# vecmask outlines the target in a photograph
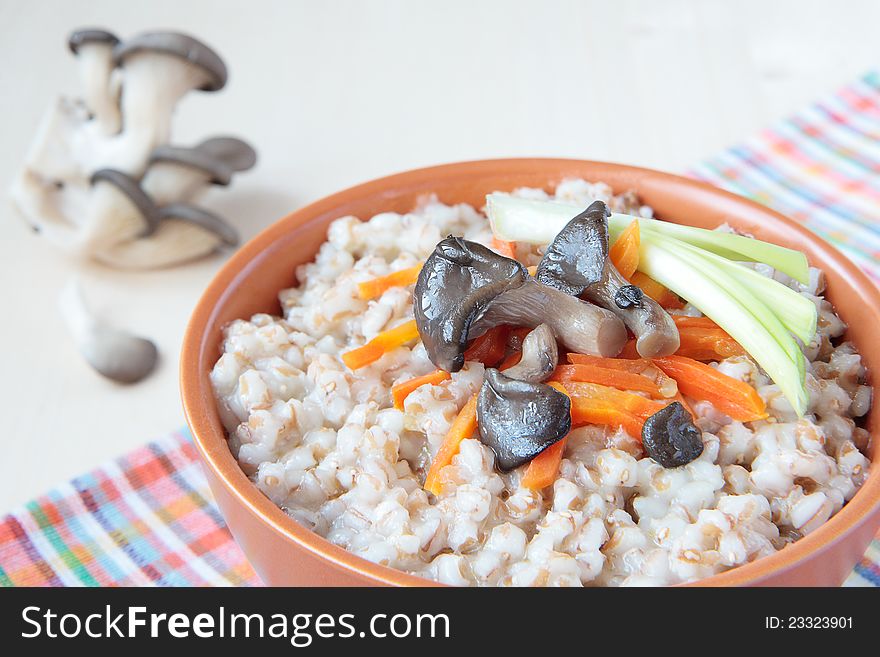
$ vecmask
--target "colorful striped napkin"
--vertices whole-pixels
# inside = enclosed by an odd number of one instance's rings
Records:
[[[139,449],[114,462],[62,486],[14,511],[0,522],[0,586],[51,585],[257,585],[261,584],[228,532],[213,502],[188,433],[176,433]],[[802,222],[848,254],[876,280],[880,279],[880,75],[875,71],[834,95],[696,168],[690,174],[770,206]],[[880,587],[880,541],[875,541],[847,581],[847,585]]]

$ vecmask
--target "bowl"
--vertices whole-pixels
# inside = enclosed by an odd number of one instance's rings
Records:
[[[880,292],[862,272],[842,254],[802,226],[765,207],[698,181],[656,171],[617,164],[563,159],[506,159],[457,163],[409,171],[358,185],[303,207],[264,230],[232,256],[209,285],[191,316],[182,347],[180,378],[183,406],[211,488],[228,528],[263,581],[270,585],[364,586],[369,585],[430,586],[433,582],[364,560],[299,525],[261,493],[243,473],[229,449],[208,376],[220,353],[222,328],[230,321],[260,312],[280,314],[277,291],[295,284],[295,266],[312,260],[332,220],[350,214],[364,219],[382,211],[407,212],[420,195],[433,192],[445,203],[465,202],[481,208],[486,193],[526,186],[550,189],[565,178],[577,177],[609,183],[616,193],[632,188],[663,219],[711,229],[725,222],[758,238],[805,251],[811,264],[822,268],[827,275],[827,295],[849,327],[847,337],[857,345],[870,372],[880,371],[880,342],[874,337],[880,322]],[[871,441],[869,456],[874,466],[868,479],[847,506],[817,530],[775,554],[700,581],[696,585],[787,585],[838,586],[862,557],[880,523],[880,466],[876,441]],[[880,403],[876,403],[866,422],[870,432],[880,423]]]

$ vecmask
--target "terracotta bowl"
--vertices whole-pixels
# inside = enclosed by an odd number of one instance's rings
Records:
[[[228,448],[209,380],[209,373],[220,352],[221,328],[232,320],[261,312],[280,314],[277,291],[295,284],[294,267],[313,259],[331,221],[347,214],[365,218],[382,211],[408,212],[421,194],[436,193],[443,203],[465,202],[482,208],[485,193],[526,186],[550,189],[565,178],[576,177],[609,183],[617,193],[633,188],[660,218],[706,228],[726,222],[759,238],[805,251],[811,264],[826,271],[828,296],[850,328],[847,336],[857,345],[870,372],[880,371],[880,342],[875,338],[880,322],[880,294],[866,276],[844,256],[800,225],[758,204],[695,181],[656,171],[607,163],[556,159],[512,159],[459,163],[406,172],[359,185],[323,199],[294,212],[268,228],[235,253],[208,286],[189,323],[182,348],[181,379],[183,406],[212,490],[230,530],[263,581],[271,585],[379,585],[426,586],[432,582],[358,558],[299,525],[265,497],[243,474]],[[875,466],[867,482],[839,513],[813,533],[773,555],[698,582],[703,585],[839,585],[863,555],[880,522],[880,470],[875,440],[868,454]],[[872,431],[880,421],[880,404],[873,405],[867,427]]]

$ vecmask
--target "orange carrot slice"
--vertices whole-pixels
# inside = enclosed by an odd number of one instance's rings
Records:
[[[563,438],[535,456],[528,465],[521,481],[522,486],[534,490],[540,490],[553,484],[556,480],[565,449],[566,439]]]
[[[476,412],[478,395],[474,394],[460,411],[449,430],[432,462],[426,477],[424,488],[435,495],[439,495],[442,491],[442,483],[440,479],[441,470],[452,462],[453,457],[457,454],[462,441],[473,436],[477,429],[477,419]]]
[[[661,397],[666,398],[674,397],[678,390],[676,382],[665,374],[648,359],[641,358],[636,355],[633,359],[623,358],[607,358],[570,352],[567,356],[570,363],[574,364],[593,365],[610,369],[616,369],[644,376],[651,380],[656,385]]]
[[[346,366],[353,370],[361,368],[377,360],[389,351],[419,338],[419,334],[415,320],[411,320],[379,334],[364,345],[343,354],[342,359]]]
[[[654,363],[668,375],[677,381],[679,389],[682,393],[695,399],[709,401],[720,411],[734,419],[745,422],[766,418],[767,414],[765,404],[754,388],[746,383],[728,376],[709,366],[690,358],[675,355],[662,358],[653,359]]]
[[[572,426],[582,426],[586,424],[604,425],[623,428],[626,432],[636,439],[640,439],[644,420],[625,410],[611,406],[607,402],[587,397],[572,397],[571,415],[572,421]]]
[[[410,379],[400,383],[395,384],[391,389],[394,407],[400,410],[404,410],[404,401],[409,394],[418,388],[424,385],[436,385],[450,379],[451,375],[446,371],[438,369],[430,373]]]
[[[667,400],[654,400],[632,393],[622,391],[602,385],[582,382],[565,382],[564,386],[569,395],[573,398],[584,398],[599,402],[609,407],[624,411],[641,419],[645,419],[667,405]]]
[[[464,355],[465,361],[479,361],[488,366],[494,366],[505,356],[507,340],[510,329],[507,325],[501,325],[495,327],[473,340]]]
[[[384,292],[392,287],[404,287],[415,283],[422,268],[422,263],[413,267],[393,272],[387,275],[362,282],[358,284],[358,290],[360,298],[367,300],[373,299],[381,296]]]
[[[685,315],[676,315],[674,314],[670,316],[679,329],[686,328],[699,328],[716,329],[720,328],[713,320],[705,316],[694,317]]]
[[[502,240],[494,236],[491,243],[491,248],[499,254],[512,259],[516,259],[515,243],[513,242]]]
[[[609,254],[610,259],[620,273],[625,279],[630,280],[633,274],[635,273],[639,263],[640,233],[638,220],[634,219],[620,235],[611,248]]]
[[[663,396],[655,383],[648,377],[621,369],[614,369],[593,364],[558,365],[550,380],[565,382],[569,381],[594,383],[623,390],[646,392],[655,397]]]
[[[715,361],[745,353],[744,349],[729,335],[721,329],[695,328],[683,328],[679,329],[680,339],[680,346],[675,354],[703,361]]]

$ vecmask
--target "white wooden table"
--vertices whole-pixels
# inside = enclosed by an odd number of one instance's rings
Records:
[[[210,197],[210,206],[236,223],[247,237],[301,204],[354,183],[407,168],[463,159],[535,155],[605,159],[679,171],[877,65],[876,27],[880,22],[880,3],[870,0],[835,3],[799,0],[572,2],[431,1],[357,2],[162,0],[136,4],[106,0],[0,0],[0,182],[7,187],[52,96],[76,91],[73,62],[65,47],[68,32],[80,26],[104,26],[124,37],[145,29],[170,28],[195,33],[223,54],[231,71],[228,87],[218,94],[192,94],[179,105],[175,140],[186,145],[216,133],[237,134],[251,141],[260,153],[259,167]],[[177,385],[178,347],[189,312],[221,259],[164,271],[122,274],[97,266],[77,267],[29,230],[5,200],[0,204],[0,281],[2,285],[0,404],[3,416],[0,513],[70,477],[183,424]],[[148,381],[122,388],[98,377],[81,361],[60,324],[54,301],[59,288],[77,268],[96,307],[119,324],[155,339],[162,352],[162,365]]]

